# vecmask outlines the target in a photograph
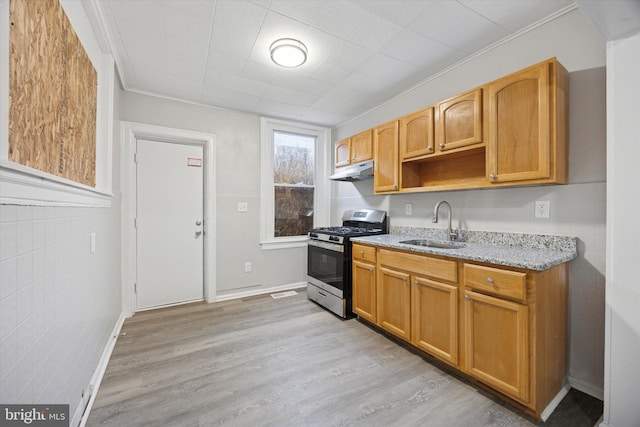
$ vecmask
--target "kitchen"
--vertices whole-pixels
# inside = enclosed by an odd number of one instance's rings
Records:
[[[555,55],[570,72],[569,185],[417,194],[374,195],[371,181],[331,184],[330,225],[339,223],[343,212],[354,207],[369,207],[387,211],[393,225],[429,227],[432,207],[444,198],[453,206],[455,225],[462,229],[568,235],[580,239],[579,258],[571,263],[571,341],[569,378],[571,385],[605,400],[605,414],[612,425],[625,425],[636,409],[624,400],[624,387],[631,387],[622,366],[633,372],[633,362],[613,362],[618,352],[625,352],[625,345],[631,346],[627,354],[637,354],[637,338],[605,339],[605,268],[607,249],[605,207],[611,205],[605,194],[617,201],[615,211],[606,212],[607,221],[621,215],[622,240],[638,235],[631,221],[623,221],[636,205],[606,186],[613,184],[606,174],[631,173],[623,157],[606,160],[620,162],[605,169],[605,139],[605,117],[615,105],[605,110],[605,87],[611,92],[604,66],[622,57],[606,58],[607,49],[625,48],[606,45],[603,37],[580,10],[574,10],[431,79],[333,130],[333,142]],[[3,356],[6,348],[25,345],[18,336],[46,337],[49,347],[61,339],[67,351],[58,350],[43,364],[37,364],[38,372],[47,373],[36,387],[36,377],[27,388],[20,378],[26,367],[17,362],[3,369],[3,402],[8,396],[32,396],[38,401],[60,398],[55,384],[70,384],[62,393],[74,409],[121,311],[120,270],[121,219],[119,213],[122,189],[118,172],[119,144],[114,142],[113,198],[110,209],[54,207],[34,208],[2,204],[3,261],[9,261],[4,252],[6,237],[15,229],[16,236],[39,235],[44,226],[45,242],[53,258],[62,248],[55,245],[57,235],[67,236],[68,241],[84,240],[88,228],[97,233],[97,258],[82,254],[58,266],[65,274],[39,309],[44,313],[51,300],[60,320],[78,331],[68,335],[56,328],[55,335],[40,323],[24,323],[25,318],[14,311],[18,324],[29,328],[3,328]],[[300,248],[263,251],[259,245],[260,167],[260,121],[257,115],[204,107],[117,89],[114,93],[115,122],[121,120],[214,133],[218,139],[216,168],[217,182],[217,247],[217,266],[218,300],[304,282],[306,273],[306,253]],[[23,255],[34,254],[27,264],[36,266],[44,262],[33,244],[21,243],[17,253]],[[535,200],[551,201],[550,219],[535,219],[533,213]],[[628,298],[629,309],[622,306],[620,314],[637,332],[638,316],[632,312],[638,293],[634,299]],[[624,103],[615,122],[607,118],[607,129],[625,119]],[[237,213],[236,206],[240,201],[249,204],[247,213]],[[20,347],[16,352],[39,354],[42,349]],[[245,274],[242,267],[250,259],[254,270]],[[606,364],[604,349],[609,347],[613,360]],[[622,251],[620,259],[633,259],[632,252]],[[3,313],[12,299],[3,294]],[[87,282],[93,282],[91,291],[80,286]],[[406,204],[412,204],[412,215],[406,215]],[[622,381],[621,390],[608,383]],[[114,122],[114,136],[119,134],[118,124]],[[23,286],[31,285],[25,275]],[[21,263],[19,272],[29,268]]]

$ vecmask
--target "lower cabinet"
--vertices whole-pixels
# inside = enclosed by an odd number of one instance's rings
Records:
[[[566,385],[567,369],[567,345],[568,263],[562,264],[543,271],[534,271],[472,263],[446,258],[372,246],[358,245],[358,251],[354,250],[353,271],[353,310],[359,317],[376,325],[440,360],[520,407],[525,412],[538,418]]]
[[[529,358],[528,307],[524,305],[466,290],[464,296],[465,342],[465,356],[464,370],[478,379],[504,393],[525,402],[529,401]]]
[[[362,318],[374,323],[377,321],[376,274],[376,267],[372,264],[354,259],[352,269],[352,308],[355,314]]]
[[[397,336],[405,340],[409,341],[411,337],[410,332],[411,320],[410,303],[411,299],[410,276],[408,273],[393,270],[383,267],[378,267],[378,324],[385,329]]]
[[[417,347],[453,365],[458,365],[458,286],[441,283],[422,277],[414,277],[411,298],[412,309],[411,342]]]

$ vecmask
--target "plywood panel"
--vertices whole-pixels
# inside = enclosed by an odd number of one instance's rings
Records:
[[[95,186],[97,73],[58,1],[11,0],[10,5],[9,160],[13,162],[91,186]]]

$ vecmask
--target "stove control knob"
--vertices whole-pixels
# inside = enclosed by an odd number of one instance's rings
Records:
[[[334,236],[330,236],[329,239],[329,240],[333,241],[337,241],[339,240],[338,237]]]

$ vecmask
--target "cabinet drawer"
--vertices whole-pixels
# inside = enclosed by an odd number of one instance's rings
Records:
[[[517,272],[494,268],[469,264],[464,264],[464,286],[493,294],[523,301],[526,300],[526,273]]]
[[[436,258],[424,255],[418,255],[382,249],[379,250],[379,264],[429,277],[453,282],[457,281],[457,263],[453,261]]]
[[[352,247],[352,258],[362,260],[364,261],[376,263],[376,249],[375,247],[360,245],[354,243]]]

